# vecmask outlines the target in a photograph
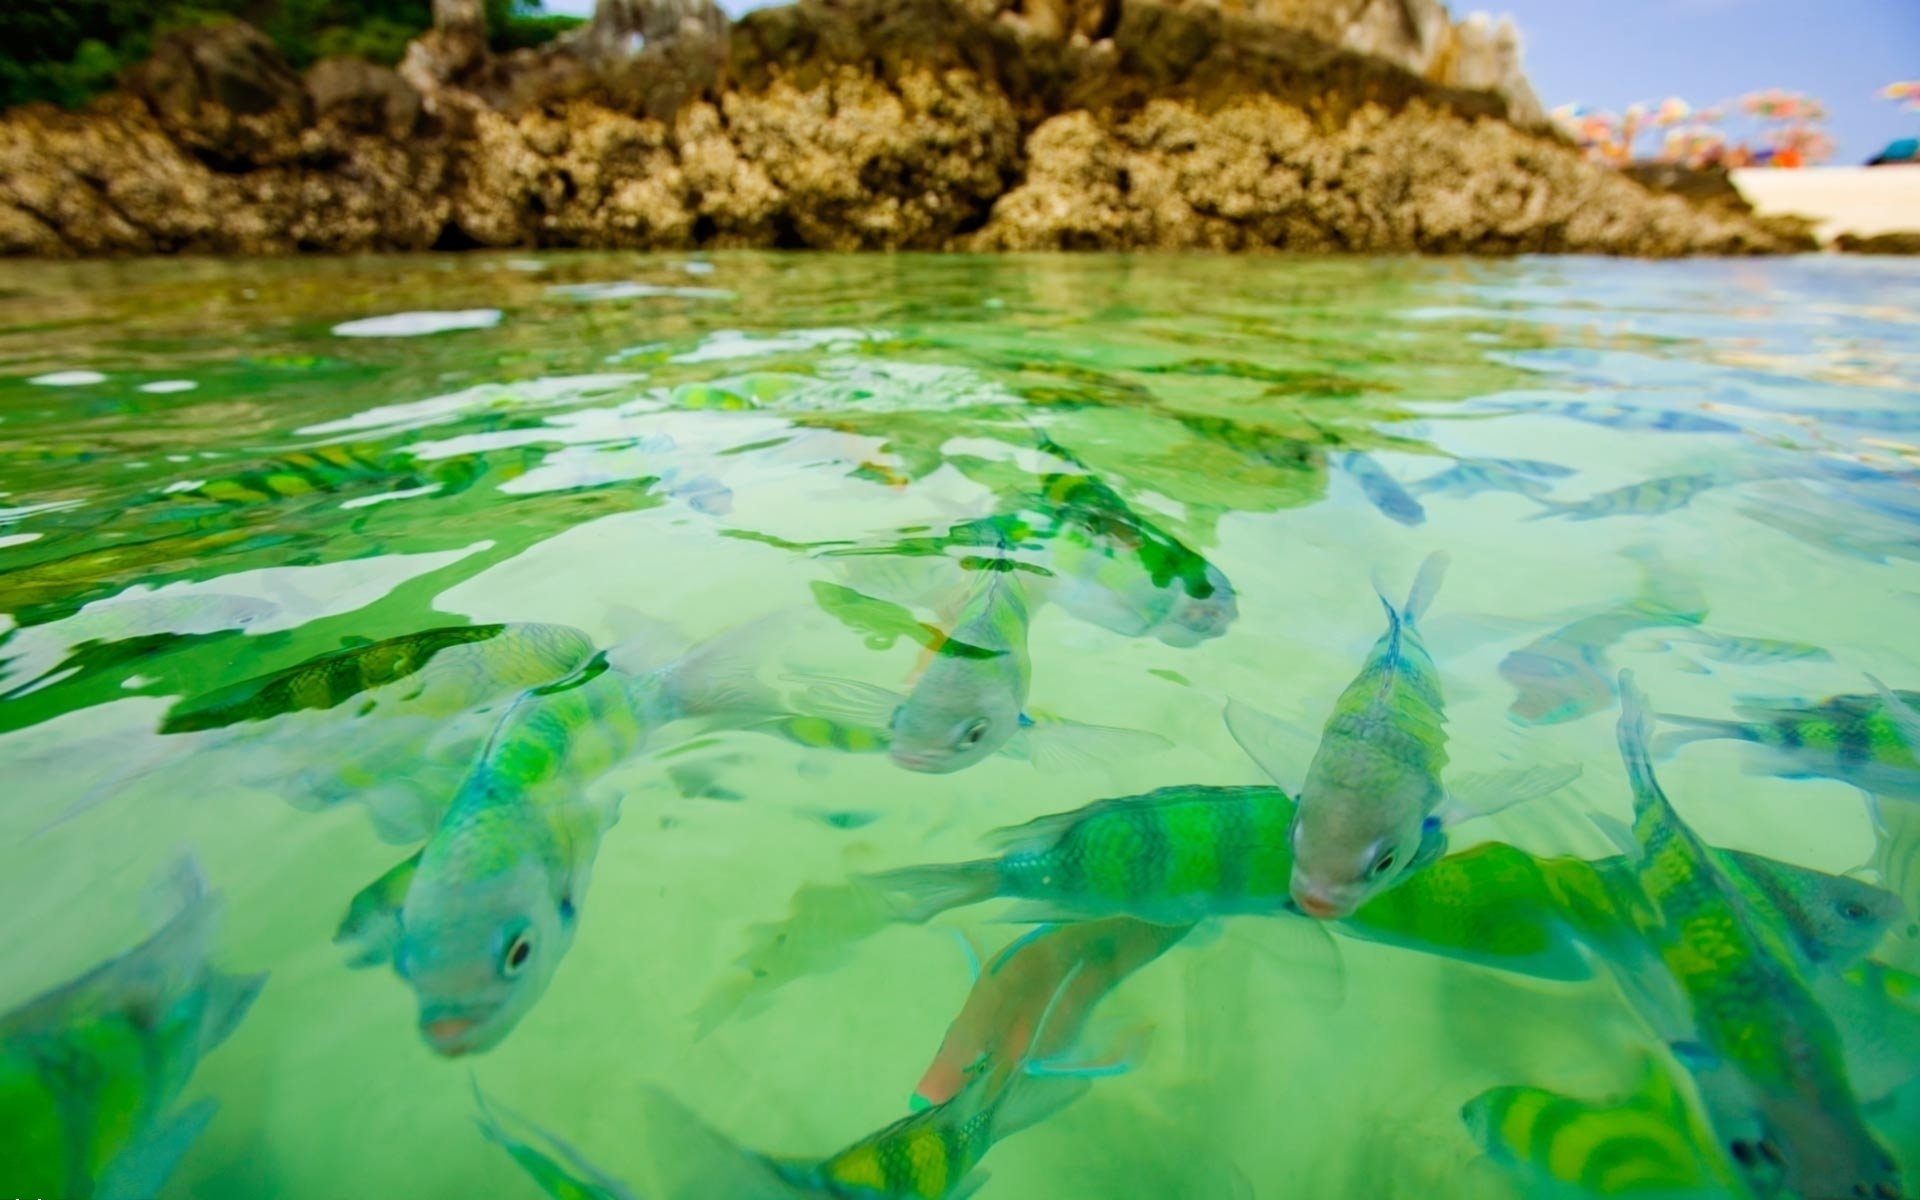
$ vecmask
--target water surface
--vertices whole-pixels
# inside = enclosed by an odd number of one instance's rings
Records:
[[[0,1008],[10,1008],[131,946],[167,914],[150,883],[188,852],[224,900],[215,961],[271,977],[235,1031],[201,1061],[183,1098],[221,1103],[161,1193],[168,1198],[539,1195],[475,1128],[474,1081],[620,1179],[646,1179],[643,1088],[658,1086],[749,1147],[819,1157],[897,1119],[971,985],[962,933],[991,953],[1024,931],[987,905],[873,933],[791,983],[720,1003],[754,926],[780,920],[797,890],[870,870],[978,857],[989,829],[1169,785],[1267,783],[1221,722],[1229,698],[1255,703],[1298,731],[1305,752],[1384,625],[1374,580],[1396,601],[1429,551],[1453,556],[1425,631],[1445,686],[1452,763],[1466,771],[1578,763],[1574,786],[1458,828],[1453,849],[1499,839],[1541,856],[1618,853],[1585,813],[1629,816],[1611,674],[1630,666],[1660,711],[1723,717],[1740,697],[1805,698],[1920,686],[1920,272],[1904,264],[1831,259],[1727,263],[1312,261],[1174,257],[549,256],[0,266],[0,907],[9,924]],[[822,678],[904,690],[929,658],[897,613],[950,634],[961,600],[903,589],[900,550],[1022,506],[1059,474],[1086,475],[1232,582],[1233,607],[1201,632],[1157,637],[1151,585],[1109,605],[1036,604],[1027,715],[1127,732],[1048,769],[1004,753],[942,775],[728,721],[672,725],[589,787],[608,819],[570,950],[529,1012],[487,1052],[449,1059],[423,1039],[414,992],[388,968],[355,968],[333,938],[350,900],[420,846],[475,752],[445,712],[395,731],[348,686],[235,719],[196,717],[303,661],[425,631],[532,622],[570,627],[588,647],[701,645],[759,620],[760,683],[795,710]],[[1523,1195],[1532,1185],[1484,1160],[1459,1111],[1487,1088],[1524,1084],[1591,1098],[1628,1092],[1663,1041],[1605,973],[1557,981],[1310,930],[1299,916],[1237,917],[1202,929],[1124,982],[1102,1011],[1153,1033],[1132,1069],[990,1155],[989,1197]],[[1660,761],[1666,791],[1706,841],[1839,875],[1859,867],[1920,903],[1914,865],[1887,851],[1849,781],[1751,773],[1739,746],[1715,740]],[[1913,1088],[1874,1108],[1875,1134],[1920,1174]],[[1557,673],[1510,657],[1596,616]],[[1920,940],[1898,923],[1875,953],[1920,971]],[[832,587],[884,601],[835,615]]]

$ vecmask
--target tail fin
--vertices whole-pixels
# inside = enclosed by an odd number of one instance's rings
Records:
[[[1403,605],[1396,608],[1388,596],[1377,574],[1374,581],[1374,587],[1391,625],[1396,628],[1413,626],[1429,608],[1443,580],[1451,559],[1446,551],[1435,551],[1426,558],[1419,569]]]
[[[981,859],[959,863],[913,867],[865,876],[863,882],[879,890],[886,898],[897,920],[916,924],[923,923],[942,912],[991,899],[999,893],[1002,877],[1000,862],[996,859]]]
[[[767,1159],[740,1146],[662,1090],[642,1088],[643,1132],[650,1169],[648,1200],[801,1200],[802,1192],[784,1179]]]
[[[1751,741],[1753,736],[1747,725],[1738,721],[1693,717],[1675,714],[1662,713],[1657,715],[1661,721],[1683,727],[1658,734],[1650,742],[1654,758],[1665,759],[1682,747],[1695,742],[1720,739]]]

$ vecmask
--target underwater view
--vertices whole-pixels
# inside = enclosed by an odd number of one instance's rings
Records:
[[[777,1198],[1916,1197],[1920,1178],[1920,267],[1839,257],[1699,262],[798,254],[487,254],[268,262],[0,263],[0,904],[0,1197],[336,1200],[345,1197],[768,1200]]]

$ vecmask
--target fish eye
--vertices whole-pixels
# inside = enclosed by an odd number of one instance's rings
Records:
[[[1371,874],[1376,875],[1382,874],[1393,866],[1396,858],[1395,853],[1389,850],[1378,858],[1371,867]]]
[[[1866,906],[1857,901],[1848,901],[1841,905],[1839,911],[1844,918],[1851,921],[1861,920],[1869,915]]]
[[[532,941],[528,934],[523,932],[516,935],[508,945],[502,959],[502,972],[509,977],[517,975],[530,959],[532,951]]]
[[[971,747],[979,744],[984,737],[988,729],[988,722],[984,720],[975,720],[963,732],[960,739],[960,744],[964,747]]]

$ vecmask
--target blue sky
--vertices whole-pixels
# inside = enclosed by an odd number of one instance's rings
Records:
[[[1897,136],[1920,136],[1920,114],[1878,98],[1878,89],[1895,80],[1920,78],[1920,0],[1506,0],[1491,6],[1511,12],[1526,39],[1525,63],[1536,89],[1547,106],[1576,101],[1618,111],[1630,103],[1677,94],[1699,107],[1772,86],[1814,94],[1827,104],[1839,163],[1859,163]]]
[[[1577,101],[1617,111],[1636,100],[1656,100],[1677,93],[1699,107],[1770,86],[1813,93],[1829,106],[1839,162],[1860,162],[1896,136],[1920,136],[1920,114],[1877,98],[1879,88],[1897,79],[1920,79],[1920,0],[1494,0],[1485,7],[1512,12],[1527,40],[1527,70],[1547,106]],[[546,0],[549,11],[591,13],[592,0]],[[766,0],[720,0],[732,14],[760,5]],[[1451,6],[1457,16],[1479,5],[1457,0]]]

